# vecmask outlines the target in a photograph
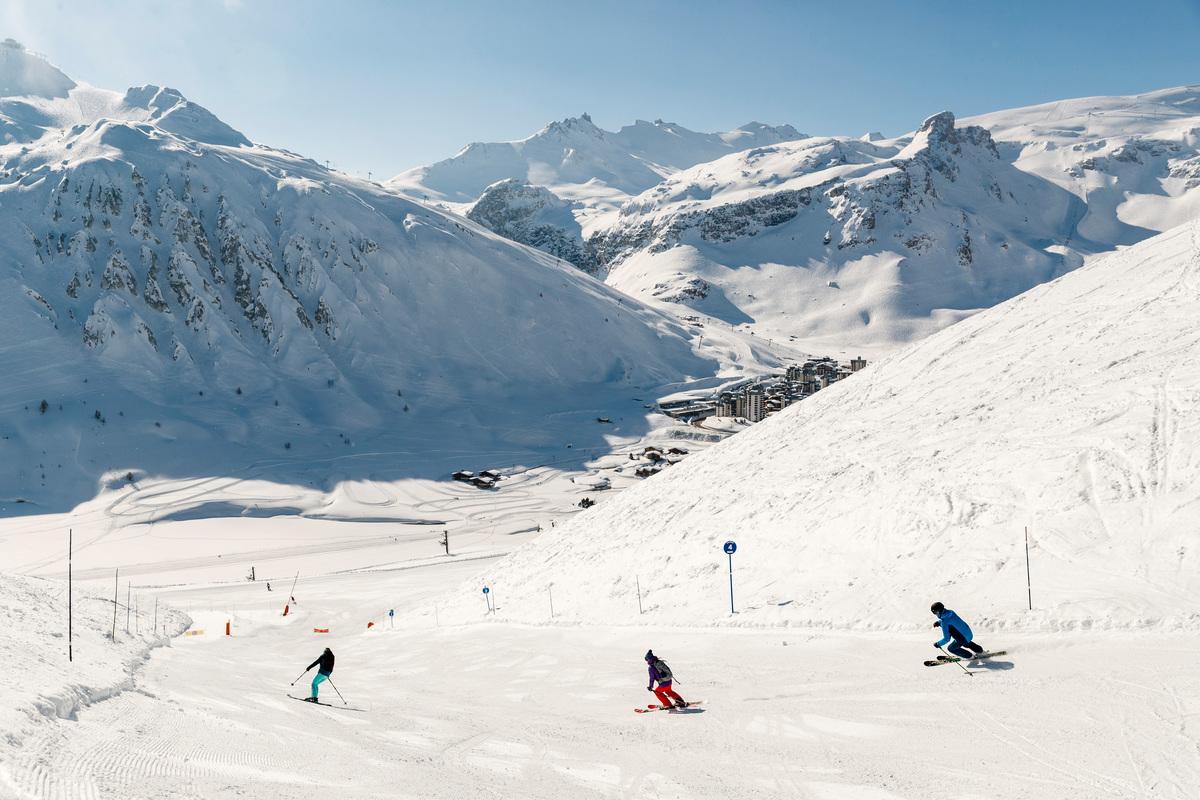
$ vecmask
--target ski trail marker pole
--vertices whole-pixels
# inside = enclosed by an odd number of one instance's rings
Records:
[[[332,681],[330,677],[327,674],[326,679],[334,689],[337,694],[342,701],[344,705],[348,705],[347,701],[342,696],[336,686]]]
[[[119,568],[116,568],[114,575],[114,592],[113,611],[112,640],[115,644],[115,637],[117,614],[119,583]]]
[[[635,579],[639,609],[639,615],[643,614],[642,601],[640,591],[640,577],[635,575]]]
[[[1029,553],[1029,540],[1028,525],[1025,528],[1025,552],[1027,572],[1027,583],[1028,605],[1029,610],[1032,611],[1031,579]]]
[[[729,560],[730,607],[731,614],[735,614],[733,577],[732,570],[732,555],[737,551],[737,544],[732,540],[724,542],[723,549],[728,556]]]
[[[73,662],[73,570],[72,566],[73,550],[73,530],[69,528],[68,563],[68,648],[69,662]]]

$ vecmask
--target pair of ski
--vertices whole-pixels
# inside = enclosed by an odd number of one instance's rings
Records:
[[[666,706],[655,704],[650,704],[643,708],[639,707],[634,709],[635,713],[648,713],[656,711],[665,711],[669,712],[680,711],[685,711],[691,708],[701,705],[703,701],[693,701],[686,703],[685,707],[681,709],[674,706]]]
[[[306,698],[299,697],[289,694],[287,696],[292,699],[311,704],[323,706],[339,710],[343,710],[361,712],[366,712],[366,709],[346,706],[339,706],[334,704],[322,702]]]
[[[964,661],[971,662],[969,661],[983,660],[1007,654],[1007,651],[1002,650],[982,653],[967,659],[951,656],[941,656],[936,660],[927,660],[923,662],[925,667],[929,667],[961,662]]]

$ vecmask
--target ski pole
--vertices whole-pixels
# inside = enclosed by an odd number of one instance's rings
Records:
[[[337,694],[342,701],[344,705],[348,705],[344,698],[337,689],[336,685],[334,685],[331,679],[327,675],[326,679],[334,689]]]
[[[961,659],[955,658],[953,662],[957,664],[967,675],[973,675],[973,673],[965,667],[962,663]],[[951,657],[942,647],[937,648],[950,659]]]
[[[296,682],[297,682],[306,675],[308,670],[306,669],[306,670],[292,682],[291,683],[292,686],[294,686]]]

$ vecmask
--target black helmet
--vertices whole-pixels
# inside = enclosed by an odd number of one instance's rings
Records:
[[[652,650],[648,650],[644,658],[648,661],[656,660],[656,656],[653,654]]]
[[[931,606],[931,612],[935,614],[939,614],[945,609],[944,605],[940,602],[934,602]]]

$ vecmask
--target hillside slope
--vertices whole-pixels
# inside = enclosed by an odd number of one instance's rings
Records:
[[[1200,593],[1200,334],[1194,320],[1200,288],[1200,225],[1194,222],[1098,261],[942,331],[621,495],[540,538],[483,576],[501,599],[503,616],[544,620],[547,589],[552,587],[558,617],[607,622],[639,619],[634,579],[640,580],[646,622],[705,623],[730,621],[723,540],[736,539],[737,622],[864,627],[927,625],[929,602],[941,599],[989,627],[1052,620],[1057,625],[1197,624]],[[1023,527],[1031,528],[1034,613],[1026,612]],[[478,614],[477,602],[463,600],[457,611],[465,618]]]
[[[1200,212],[1200,134],[1200,84],[1126,96],[1088,97],[995,112],[965,120],[989,129],[1005,154],[1018,168],[1052,182],[1077,195],[1086,207],[1075,228],[1073,241],[1066,243],[1087,251],[1135,242],[1196,217]]]

